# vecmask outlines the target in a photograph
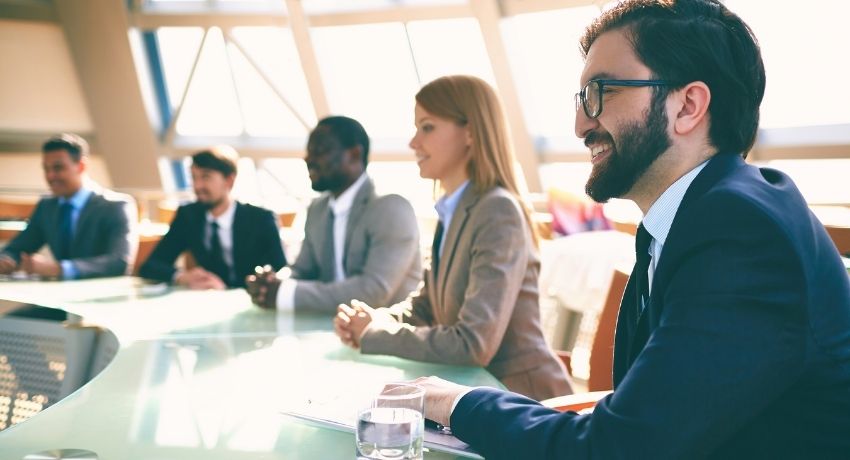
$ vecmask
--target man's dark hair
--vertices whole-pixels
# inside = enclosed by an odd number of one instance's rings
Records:
[[[322,119],[318,122],[317,127],[324,127],[328,128],[330,132],[339,142],[344,149],[348,149],[357,146],[361,146],[361,155],[364,168],[367,167],[370,142],[369,137],[361,124],[357,121],[351,118],[343,116],[329,116]]]
[[[236,174],[237,170],[238,154],[235,149],[229,146],[217,146],[195,153],[192,157],[192,165],[202,169],[207,169],[220,172],[226,177]]]
[[[709,138],[712,144],[721,152],[740,152],[745,158],[755,141],[759,120],[759,108],[765,90],[765,73],[759,45],[749,26],[717,0],[627,0],[605,12],[588,27],[580,42],[582,52],[586,56],[595,40],[605,32],[622,28],[629,36],[636,54],[653,73],[653,77],[675,83],[670,89],[678,89],[691,82],[703,81],[712,92],[709,106],[710,122]],[[662,88],[660,95],[667,95]]]
[[[87,156],[89,152],[89,147],[87,142],[81,137],[75,134],[67,133],[61,133],[50,138],[42,145],[42,153],[44,153],[62,150],[66,151],[74,162],[78,163],[83,156]]]

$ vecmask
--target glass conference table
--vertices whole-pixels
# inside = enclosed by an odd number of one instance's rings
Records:
[[[363,355],[342,345],[333,334],[331,321],[327,316],[295,315],[262,310],[252,305],[244,290],[196,292],[144,285],[138,278],[126,277],[86,281],[64,282],[0,281],[0,300],[56,308],[69,319],[59,326],[69,331],[98,327],[101,345],[113,341],[112,360],[91,381],[33,417],[0,432],[0,459],[20,459],[34,453],[58,449],[84,449],[95,453],[99,459],[354,459],[354,435],[291,418],[283,413],[294,408],[345,408],[379,391],[384,382],[412,379],[422,375],[437,375],[463,384],[502,387],[496,379],[481,368],[437,365],[390,357]],[[427,452],[425,458],[444,459],[456,457],[441,452]]]

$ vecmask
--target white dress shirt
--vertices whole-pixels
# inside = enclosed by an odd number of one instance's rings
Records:
[[[642,223],[652,238],[648,251],[651,257],[648,273],[648,289],[647,293],[651,293],[652,283],[656,267],[674,219],[685,194],[693,181],[706,165],[707,161],[697,166],[680,178],[669,187],[662,194],[651,206],[644,217]]]
[[[346,278],[343,266],[343,260],[345,252],[345,238],[349,216],[354,199],[368,177],[364,171],[356,181],[337,197],[330,196],[329,206],[334,215],[333,243],[334,247],[334,265],[335,281],[342,281]],[[294,308],[294,300],[297,281],[290,278],[283,279],[277,293],[276,301],[278,310],[289,311]]]

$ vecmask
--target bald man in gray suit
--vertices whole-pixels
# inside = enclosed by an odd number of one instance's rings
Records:
[[[419,247],[419,233],[415,215],[408,201],[397,195],[377,196],[371,180],[365,172],[368,159],[369,139],[361,124],[348,117],[332,116],[321,120],[311,134],[308,141],[306,161],[313,189],[327,193],[313,201],[308,209],[304,242],[295,263],[276,274],[270,270],[248,277],[247,288],[255,303],[262,307],[283,310],[308,310],[334,314],[338,305],[355,299],[379,306],[388,306],[405,299],[419,284],[422,274]]]

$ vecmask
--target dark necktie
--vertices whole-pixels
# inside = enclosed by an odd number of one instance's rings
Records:
[[[321,280],[325,282],[332,282],[336,280],[335,238],[334,230],[335,226],[335,217],[332,208],[328,208],[328,213],[325,230],[326,232],[325,240],[324,255],[320,269],[321,276]]]
[[[443,237],[444,229],[442,221],[438,221],[437,227],[435,231],[434,238],[432,246],[432,257],[431,270],[435,277],[438,272],[440,256],[440,247]]]
[[[57,261],[65,260],[69,259],[73,237],[73,225],[72,220],[73,206],[69,201],[61,204],[60,209],[59,232],[60,230],[58,249],[56,256]]]
[[[223,255],[223,250],[220,239],[219,232],[219,224],[215,221],[211,221],[210,246],[210,271],[217,275],[224,283],[230,285],[229,267],[228,267]]]
[[[635,243],[636,253],[636,262],[634,270],[637,313],[634,319],[638,319],[649,299],[649,284],[648,271],[651,261],[651,257],[648,251],[652,237],[642,224],[640,224],[637,231]]]

